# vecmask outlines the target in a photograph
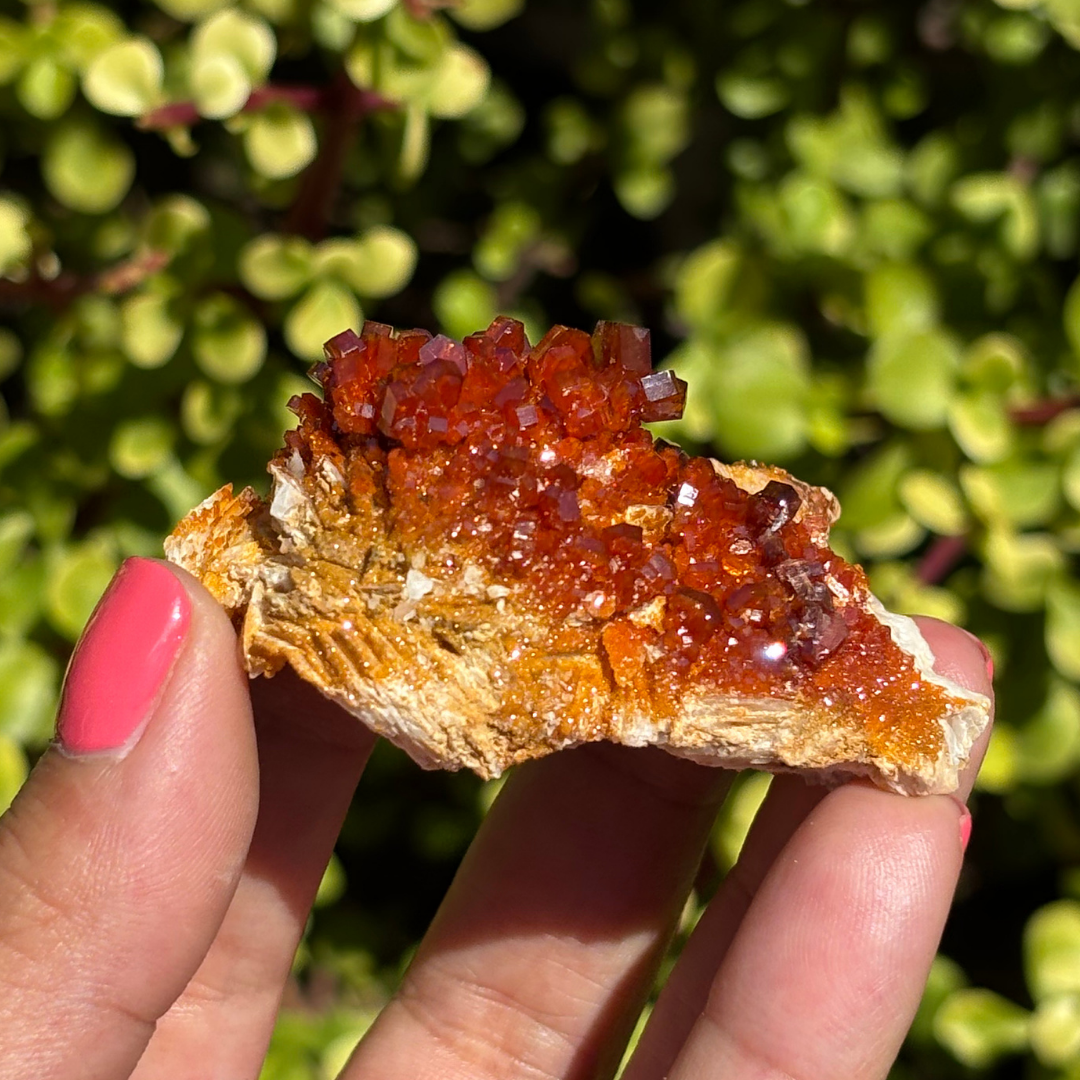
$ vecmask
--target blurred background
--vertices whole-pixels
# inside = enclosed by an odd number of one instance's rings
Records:
[[[975,829],[956,907],[896,1078],[1080,1078],[1080,527],[1080,3],[1076,0],[638,0],[86,0],[0,0],[0,806],[8,803],[48,740],[65,657],[121,558],[155,553],[175,519],[225,480],[266,488],[264,465],[293,419],[284,409],[327,337],[366,318],[466,335],[502,312],[524,318],[535,342],[551,322],[631,321],[652,327],[655,356],[691,382],[686,418],[660,431],[692,450],[778,462],[842,496],[837,549],[863,561],[886,604],[963,623],[989,641],[998,671],[999,721],[974,802]],[[466,775],[426,774],[384,745],[365,776],[300,953],[263,1080],[320,1080],[332,1076],[396,982],[497,787]],[[768,778],[748,776],[722,814],[683,924],[685,933],[735,857]]]

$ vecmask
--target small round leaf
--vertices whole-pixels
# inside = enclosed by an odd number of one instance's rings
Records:
[[[251,165],[260,174],[271,179],[281,179],[293,176],[303,170],[314,159],[317,149],[315,130],[310,117],[287,104],[275,103],[253,116],[244,134],[244,147]]]
[[[144,38],[134,38],[112,46],[99,54],[89,67],[83,78],[83,92],[91,103],[101,111],[122,116],[139,116],[153,109],[160,101],[164,71],[161,54],[152,42]]]
[[[73,121],[56,128],[47,141],[41,164],[44,181],[51,194],[61,203],[71,209],[88,214],[102,214],[116,207],[126,194],[134,178],[135,170],[134,156],[128,147],[113,136],[95,125],[84,121]]]
[[[189,78],[193,100],[201,116],[210,119],[223,119],[236,114],[244,107],[251,93],[251,83],[237,58],[226,55],[210,55],[198,59],[193,63]]]
[[[233,384],[247,381],[262,367],[266,354],[266,332],[262,325],[236,300],[223,292],[211,296],[199,304],[195,311],[192,350],[197,363],[204,373],[220,383]]]
[[[310,282],[313,270],[313,252],[310,243],[302,238],[272,234],[262,234],[247,244],[240,254],[238,268],[241,281],[254,295],[267,300],[282,300],[295,295]]]
[[[346,329],[357,328],[362,324],[363,314],[358,302],[350,289],[337,281],[326,279],[315,283],[288,313],[283,328],[286,342],[292,352],[301,359],[314,362],[321,358],[323,345],[328,339]]]
[[[200,24],[192,33],[191,45],[196,63],[215,57],[227,57],[235,60],[250,81],[257,85],[265,80],[276,58],[277,40],[272,29],[264,19],[244,13],[236,8],[228,8],[213,15]]]

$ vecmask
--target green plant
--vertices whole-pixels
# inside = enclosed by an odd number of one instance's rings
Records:
[[[502,311],[522,317],[535,337],[550,321],[633,320],[653,326],[655,347],[691,384],[687,415],[661,432],[699,450],[776,460],[841,494],[838,545],[864,562],[887,604],[962,621],[989,641],[998,670],[1002,709],[977,798],[975,842],[958,908],[897,1076],[1001,1075],[1019,1060],[1032,1076],[1080,1077],[1077,928],[1080,850],[1080,385],[1080,62],[1080,17],[1064,0],[964,0],[956,4],[678,0],[661,8],[622,0],[311,0],[127,0],[117,3],[0,0],[0,805],[9,800],[47,739],[65,656],[113,569],[129,553],[155,553],[172,520],[225,480],[256,483],[289,418],[284,406],[326,337],[366,317],[466,334]],[[482,812],[487,790],[467,777],[424,777],[384,749],[366,781],[364,817],[350,820],[339,848],[342,874],[391,849],[396,871],[359,899],[348,890],[317,911],[297,969],[332,972],[340,993],[332,1016],[283,1020],[266,1076],[321,1077],[385,994]],[[756,787],[717,826],[717,867],[733,857]],[[995,943],[1024,937],[1025,968]]]

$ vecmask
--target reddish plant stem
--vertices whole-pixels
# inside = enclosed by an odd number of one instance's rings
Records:
[[[270,85],[254,90],[240,112],[255,112],[277,102],[284,102],[305,113],[331,112],[342,106],[341,94],[336,81],[325,87],[298,85]],[[157,108],[138,119],[137,126],[144,130],[161,130],[173,127],[194,125],[203,119],[193,102],[177,102]],[[358,89],[350,84],[353,93],[347,105],[357,119],[370,112],[398,107],[374,91]]]
[[[927,585],[935,585],[944,580],[966,554],[967,546],[967,536],[941,536],[933,542],[919,563],[916,574],[919,581]]]
[[[76,298],[89,292],[97,292],[109,295],[121,295],[134,289],[143,281],[168,264],[170,256],[163,251],[151,250],[143,252],[94,274],[82,276],[69,272],[63,272],[52,278],[33,276],[24,281],[0,280],[0,302],[6,301],[17,304],[44,304],[57,312],[62,310]]]
[[[285,222],[285,231],[316,242],[324,236],[342,180],[346,160],[361,119],[372,110],[365,97],[367,92],[358,89],[343,71],[339,71],[334,80],[326,87],[323,108],[326,117],[317,155],[302,177],[299,191]],[[378,98],[381,108],[394,107],[384,99]]]
[[[1010,410],[1009,415],[1013,422],[1023,425],[1044,425],[1066,411],[1080,407],[1080,394],[1073,394],[1065,397],[1046,399],[1027,406],[1019,407]]]

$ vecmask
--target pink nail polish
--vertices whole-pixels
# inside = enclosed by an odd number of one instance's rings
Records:
[[[959,824],[959,833],[962,854],[966,852],[970,839],[972,828],[972,818],[969,810],[965,807],[963,809]]]
[[[164,565],[150,559],[134,558],[125,561],[96,607],[75,650],[68,669],[58,717],[56,737],[60,746],[73,755],[129,748],[141,734],[153,704],[178,653],[190,623],[190,600],[178,579]]]

